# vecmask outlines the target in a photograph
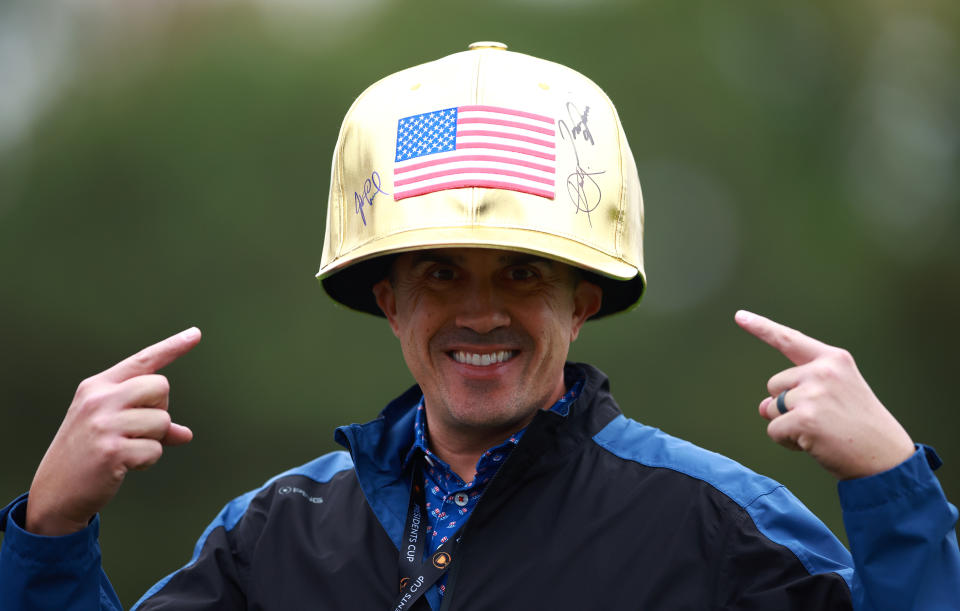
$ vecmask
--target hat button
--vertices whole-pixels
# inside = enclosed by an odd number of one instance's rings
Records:
[[[506,44],[500,42],[492,41],[477,41],[479,42],[474,42],[468,45],[469,50],[483,49],[485,48],[505,50],[508,48]]]

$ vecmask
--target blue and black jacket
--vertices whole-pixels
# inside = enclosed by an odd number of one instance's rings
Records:
[[[413,608],[448,610],[532,609],[776,609],[941,610],[960,608],[960,558],[954,528],[957,516],[931,471],[938,459],[925,447],[894,470],[839,485],[852,554],[784,487],[729,460],[624,417],[611,396],[606,376],[588,365],[568,364],[567,379],[584,378],[584,390],[566,414],[539,412],[465,524],[442,601],[434,587]],[[413,409],[421,394],[416,386],[387,406],[376,421],[339,428],[336,437],[350,452],[334,452],[273,478],[261,488],[230,501],[201,536],[190,562],[152,587],[134,608],[145,610],[254,609],[258,610],[393,609],[398,595],[398,559],[412,476],[402,465],[413,440]],[[39,537],[23,531],[25,498],[20,497],[0,513],[6,535],[0,555],[0,608],[7,610],[50,609],[117,609],[121,606],[100,566],[97,517],[85,531],[60,538]]]

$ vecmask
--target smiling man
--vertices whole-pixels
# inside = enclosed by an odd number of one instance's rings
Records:
[[[331,297],[350,308],[387,318],[417,384],[395,399],[373,421],[339,428],[335,437],[347,450],[322,456],[232,500],[202,534],[189,563],[157,583],[136,605],[141,609],[722,609],[952,609],[960,598],[960,558],[954,528],[957,516],[933,473],[940,463],[933,449],[916,445],[862,379],[850,354],[747,311],[735,314],[739,325],[789,358],[796,365],[772,377],[759,409],[773,441],[809,454],[837,477],[852,554],[786,488],[731,461],[623,416],[600,370],[567,360],[568,349],[587,321],[631,309],[645,288],[642,253],[643,205],[635,164],[614,106],[593,82],[563,66],[506,50],[500,43],[474,43],[469,50],[388,76],[361,93],[345,118],[335,150],[320,280]],[[0,606],[4,609],[116,609],[120,604],[100,566],[97,513],[116,494],[127,472],[154,464],[165,446],[188,442],[192,434],[167,414],[169,382],[155,372],[201,341],[193,328],[152,346],[83,382],[29,489],[0,513],[6,536],[0,555]]]
[[[406,363],[423,392],[431,446],[465,482],[472,480],[477,456],[525,427],[539,410],[556,402],[566,393],[563,369],[570,343],[575,339],[583,323],[600,309],[601,288],[583,280],[573,267],[541,257],[506,251],[464,248],[407,253],[396,258],[389,276],[372,287],[378,303],[400,341]]]

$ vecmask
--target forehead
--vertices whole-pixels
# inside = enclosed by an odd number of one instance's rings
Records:
[[[539,255],[514,251],[479,248],[434,248],[405,253],[398,258],[411,266],[426,262],[439,262],[462,266],[467,266],[473,264],[496,265],[508,266],[512,265],[536,263],[552,268],[565,268],[567,265]]]

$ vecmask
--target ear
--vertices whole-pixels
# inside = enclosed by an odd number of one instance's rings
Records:
[[[399,337],[398,330],[396,302],[396,298],[393,285],[388,278],[384,278],[372,286],[372,293],[373,291],[378,306],[384,314],[388,321],[395,336]]]
[[[600,309],[602,302],[602,288],[599,286],[586,280],[581,280],[574,289],[574,300],[573,323],[571,330],[571,342],[576,340],[580,329],[584,322],[596,313]]]

